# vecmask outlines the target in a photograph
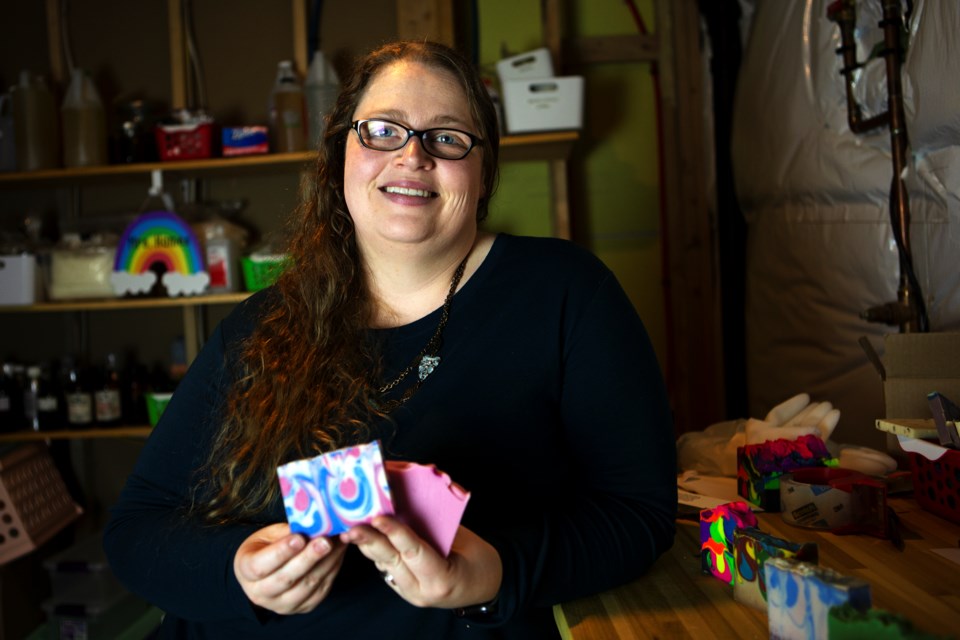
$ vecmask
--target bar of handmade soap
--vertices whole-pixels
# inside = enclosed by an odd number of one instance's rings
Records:
[[[872,604],[869,584],[862,580],[840,574],[832,570],[808,563],[782,558],[769,558],[763,565],[767,590],[769,636],[783,640],[816,640],[828,637],[828,618],[831,607],[848,603],[857,610],[868,610]]]
[[[749,527],[737,529],[734,534],[734,554],[735,570],[734,597],[737,601],[762,611],[767,610],[767,589],[762,566],[769,559],[774,557],[787,558],[816,564],[818,560],[818,546],[814,543],[796,543],[781,539],[763,532],[756,528]]]
[[[829,640],[858,640],[866,638],[873,640],[938,640],[939,637],[925,633],[915,628],[911,621],[899,614],[895,614],[881,609],[872,608],[866,611],[860,611],[848,604],[830,607],[828,618]]]
[[[386,461],[386,468],[397,519],[406,524],[444,556],[448,555],[462,516],[471,494],[451,480],[449,476],[432,465],[422,465],[410,462]]]
[[[719,505],[712,509],[700,510],[701,563],[703,572],[710,574],[727,584],[734,584],[735,571],[734,556],[734,533],[736,529],[744,527],[756,527],[758,522],[749,505],[741,500]]]
[[[379,444],[376,440],[368,444],[344,448],[307,459],[297,460],[280,466],[277,470],[288,521],[292,532],[305,534],[310,537],[331,536],[345,531],[354,525],[368,523],[377,515],[394,514],[394,509]]]
[[[836,466],[839,462],[831,456],[822,439],[814,435],[807,435],[792,439],[781,439],[755,444],[750,444],[737,448],[737,459],[738,467],[737,478],[738,494],[768,512],[780,512],[780,476],[796,469],[811,467]]]

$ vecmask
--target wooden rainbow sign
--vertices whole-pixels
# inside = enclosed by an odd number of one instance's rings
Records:
[[[188,224],[173,212],[165,211],[155,211],[141,214],[125,229],[117,249],[111,282],[118,297],[127,294],[149,294],[159,281],[168,296],[203,294],[209,282],[209,276],[205,270],[200,246],[196,236]]]

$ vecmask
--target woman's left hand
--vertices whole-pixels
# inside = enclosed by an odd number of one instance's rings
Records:
[[[428,543],[416,535],[411,529],[392,517],[378,515],[369,526],[356,526],[341,535],[341,541],[356,545],[362,554],[371,560],[398,594],[413,605],[420,607],[452,608],[469,606],[493,600],[499,590],[502,577],[502,564],[498,552],[487,542],[463,526],[459,527],[448,557],[444,558]]]

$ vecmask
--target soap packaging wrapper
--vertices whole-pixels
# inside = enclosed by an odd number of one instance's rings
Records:
[[[280,466],[277,471],[288,521],[292,531],[312,537],[337,535],[358,524],[369,524],[377,515],[392,515],[411,528],[444,556],[448,554],[469,498],[469,493],[432,465],[422,465],[410,462],[384,461],[378,440],[367,444],[348,447],[307,459],[297,460]]]
[[[808,435],[793,439],[779,439],[737,448],[737,478],[738,494],[768,512],[780,512],[780,477],[784,474],[800,468],[832,466],[837,466],[837,460],[831,456],[822,439],[814,435]]]
[[[773,536],[753,527],[738,528],[734,533],[734,548],[735,579],[733,593],[736,601],[762,611],[767,611],[767,589],[763,569],[765,562],[772,557],[785,558],[818,564],[818,547],[816,543],[796,543]]]
[[[734,549],[735,531],[740,528],[758,526],[758,522],[748,503],[741,501],[720,504],[716,508],[700,510],[701,565],[703,573],[707,573],[728,584],[734,584],[735,576]]]
[[[764,564],[768,606],[767,610],[770,637],[785,640],[803,640],[828,637],[828,620],[831,607],[847,604],[858,610],[865,611],[871,608],[870,584],[858,578],[843,575],[828,568],[784,558],[770,558]]]

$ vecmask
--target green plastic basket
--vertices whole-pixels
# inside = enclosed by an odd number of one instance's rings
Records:
[[[253,258],[249,256],[242,258],[241,262],[245,285],[247,291],[257,291],[273,284],[287,266],[287,257],[273,258]]]
[[[170,400],[173,394],[171,393],[147,393],[145,396],[149,422],[150,426],[155,426]]]

